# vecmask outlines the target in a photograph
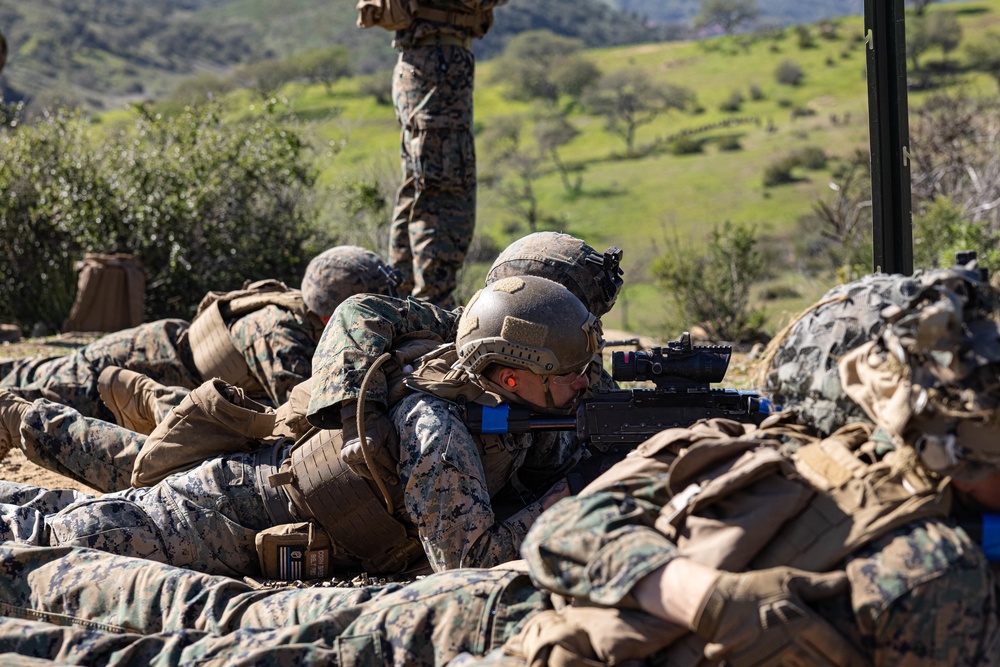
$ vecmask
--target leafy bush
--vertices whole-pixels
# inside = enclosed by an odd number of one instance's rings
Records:
[[[745,99],[742,93],[738,90],[733,90],[729,96],[719,105],[719,109],[724,112],[738,112],[740,109]]]
[[[964,216],[960,208],[950,198],[938,196],[928,207],[924,214],[914,216],[913,253],[915,268],[932,268],[940,266],[951,266],[956,251],[973,250],[977,252],[980,266],[984,266],[994,270],[1000,265],[1000,233],[991,229],[985,224],[969,220]]]
[[[189,317],[201,296],[210,289],[238,289],[247,278],[278,278],[295,284],[312,249],[305,246],[315,234],[305,208],[305,197],[315,178],[305,156],[305,147],[294,125],[271,112],[227,122],[216,104],[193,108],[174,118],[161,118],[140,105],[132,125],[108,137],[88,137],[88,121],[79,114],[55,113],[38,124],[0,133],[0,191],[5,193],[0,203],[0,315],[28,327],[39,321],[56,330],[69,310],[75,290],[74,262],[86,251],[136,253],[148,270],[146,318]]]
[[[757,284],[765,274],[766,265],[756,237],[754,226],[738,225],[727,221],[721,226],[716,226],[702,253],[678,243],[671,245],[672,250],[659,258],[654,264],[653,271],[664,292],[672,295],[684,322],[702,324],[715,340],[742,341],[755,338],[764,322],[763,311],[750,305],[751,288]]]
[[[826,168],[828,158],[825,152],[821,147],[815,146],[805,146],[794,151],[791,156],[792,160],[799,165],[808,169],[815,170]]]
[[[695,154],[703,152],[703,142],[695,137],[687,136],[682,136],[674,139],[670,142],[667,149],[670,154],[675,155],[686,155]]]
[[[720,151],[735,151],[742,150],[742,146],[739,139],[739,135],[725,135],[719,138],[717,144]]]
[[[789,60],[785,60],[780,63],[775,71],[775,78],[778,83],[785,85],[796,86],[801,85],[804,78],[804,73],[801,67],[793,61]]]
[[[765,168],[762,180],[764,186],[769,187],[796,182],[793,173],[793,169],[799,165],[798,161],[792,157],[787,156],[774,161]]]
[[[760,101],[765,99],[765,94],[759,85],[753,83],[749,88],[750,99],[754,101]]]
[[[815,48],[816,44],[813,34],[809,27],[804,25],[795,26],[798,47],[801,49],[806,49]]]
[[[363,96],[373,96],[377,104],[385,106],[392,104],[392,70],[387,71],[382,71],[367,75],[359,78],[359,93]]]

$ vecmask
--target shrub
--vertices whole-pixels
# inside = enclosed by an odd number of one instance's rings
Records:
[[[379,105],[386,106],[392,104],[392,71],[381,71],[365,76],[359,78],[359,93],[363,96],[372,96]]]
[[[992,268],[1000,266],[1000,233],[992,230],[987,225],[967,219],[959,207],[949,197],[939,196],[930,203],[925,212],[914,216],[913,245],[915,268],[934,268],[940,266],[949,266],[953,263],[955,252],[965,250],[977,251],[979,265]]]
[[[668,152],[673,155],[684,155],[695,154],[703,152],[703,142],[693,137],[678,137],[669,142],[668,148]]]
[[[762,180],[764,187],[770,187],[795,182],[793,171],[795,167],[799,166],[797,160],[788,156],[776,160],[765,168]]]
[[[296,283],[311,249],[305,247],[313,232],[305,207],[305,195],[315,179],[296,126],[271,113],[246,116],[235,122],[224,121],[219,105],[193,108],[174,118],[162,118],[140,105],[132,125],[106,137],[89,137],[84,129],[88,121],[80,114],[57,113],[34,125],[0,133],[0,190],[6,194],[0,201],[0,315],[28,327],[39,321],[57,330],[67,313],[75,291],[73,264],[86,251],[119,251],[136,253],[148,271],[146,318],[190,317],[200,297],[209,290],[236,289],[248,278],[275,278]]]
[[[795,28],[798,46],[801,49],[815,48],[816,44],[814,36],[808,26],[800,25]]]
[[[775,70],[775,78],[777,82],[783,85],[797,86],[801,84],[804,78],[804,72],[798,64],[790,60],[786,60],[781,62]]]
[[[796,106],[791,110],[790,114],[792,118],[796,118],[813,116],[817,113],[814,110],[808,107],[800,106]]]
[[[743,150],[738,135],[725,135],[720,137],[717,143],[720,151],[734,151]]]
[[[727,221],[722,226],[716,225],[703,253],[675,242],[671,247],[671,251],[656,260],[653,272],[664,291],[673,296],[680,315],[686,324],[700,323],[717,340],[740,341],[754,338],[765,321],[763,311],[750,304],[751,289],[765,275],[766,265],[757,241],[755,227],[746,225],[737,225]]]
[[[760,86],[756,84],[752,84],[749,88],[750,99],[754,101],[759,101],[764,100],[766,96]]]
[[[724,112],[738,112],[740,109],[745,99],[742,93],[738,90],[734,90],[730,94],[719,106],[719,109]]]
[[[805,146],[793,152],[789,159],[796,164],[811,170],[816,170],[825,168],[827,164],[828,158],[825,152],[821,147],[815,146]]]

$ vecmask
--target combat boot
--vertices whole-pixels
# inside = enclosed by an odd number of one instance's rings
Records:
[[[102,400],[114,416],[116,423],[135,432],[146,434],[151,433],[164,414],[172,407],[180,403],[188,391],[184,389],[165,386],[138,372],[112,366],[104,369],[98,379],[98,391]]]
[[[6,457],[12,447],[19,446],[21,441],[20,430],[23,416],[31,405],[30,402],[8,391],[0,390],[0,460]]]

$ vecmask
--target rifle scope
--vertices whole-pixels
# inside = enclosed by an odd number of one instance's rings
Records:
[[[619,352],[612,352],[612,377],[617,380],[628,381],[653,381],[657,386],[673,382],[704,384],[722,381],[728,368],[732,350],[731,346],[724,345],[714,346],[692,346],[689,334],[685,332],[680,341],[670,341],[666,347],[653,347],[649,351]]]

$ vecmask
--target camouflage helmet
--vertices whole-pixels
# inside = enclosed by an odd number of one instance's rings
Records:
[[[997,324],[996,293],[971,264],[906,276],[877,274],[831,290],[819,303],[793,324],[774,349],[762,387],[777,402],[795,411],[801,421],[827,434],[848,423],[860,421],[875,425],[883,436],[915,450],[926,467],[938,473],[970,481],[1000,469],[1000,328]]]
[[[919,291],[904,304],[883,310],[886,327],[878,339],[841,360],[840,373],[846,389],[883,433],[896,442],[913,447],[927,468],[962,481],[973,482],[1000,470],[1000,327],[997,322],[997,294],[973,265],[921,274]]]
[[[777,335],[766,353],[762,366],[764,373],[760,385],[776,404],[796,412],[800,420],[827,435],[848,423],[867,420],[865,412],[843,391],[837,363],[844,354],[882,334],[886,324],[882,314],[883,308],[905,304],[920,288],[920,282],[914,277],[874,273],[854,282],[834,287],[784,331]]]
[[[499,256],[490,268],[486,280],[487,285],[507,277],[529,275],[542,277],[562,284],[580,300],[590,312],[600,317],[607,313],[613,306],[622,287],[621,250],[615,247],[610,248],[602,254],[579,239],[567,234],[546,231],[530,234],[509,245]]]
[[[507,277],[492,283],[475,294],[460,317],[456,341],[459,365],[473,376],[478,376],[492,364],[527,369],[540,376],[552,376],[584,371],[600,348],[600,337],[596,319],[568,289],[560,284],[537,276]]]
[[[340,303],[348,297],[360,293],[371,293],[392,295],[399,281],[396,275],[376,253],[357,246],[338,246],[329,249],[312,259],[306,269],[301,288],[303,298],[308,308],[323,318],[329,317]]]

